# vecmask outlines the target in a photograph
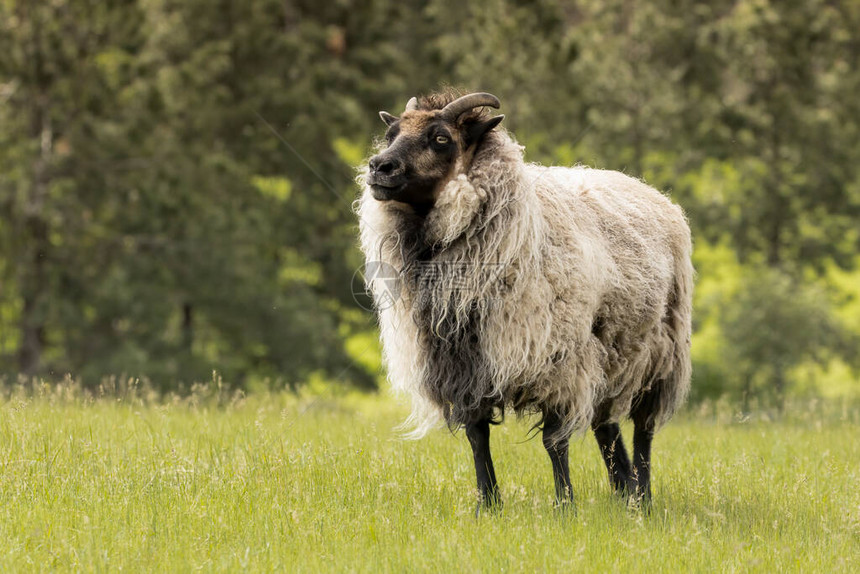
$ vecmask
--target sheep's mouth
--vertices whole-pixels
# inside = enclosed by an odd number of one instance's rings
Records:
[[[437,183],[437,179],[424,177],[398,177],[392,178],[371,174],[367,182],[370,188],[371,194],[374,199],[381,202],[393,202],[408,205],[419,215],[426,215],[434,204],[434,190]]]
[[[376,184],[372,184],[371,187],[372,196],[379,201],[388,201],[397,199],[398,194],[406,187],[405,183],[391,186]]]

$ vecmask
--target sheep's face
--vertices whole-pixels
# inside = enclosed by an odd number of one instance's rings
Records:
[[[386,134],[387,147],[369,160],[367,181],[374,199],[381,201],[396,201],[410,205],[418,213],[427,213],[433,206],[438,191],[472,155],[484,134],[497,125],[504,116],[487,119],[469,119],[469,115],[462,112],[456,115],[445,109],[426,110],[412,109],[408,107],[399,119],[383,111],[379,115],[388,126]]]

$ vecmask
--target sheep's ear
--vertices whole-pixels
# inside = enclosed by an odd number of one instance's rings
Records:
[[[390,126],[399,119],[385,111],[379,111],[379,115],[382,120],[386,125]]]
[[[484,121],[471,123],[464,126],[466,137],[467,147],[477,143],[483,135],[490,131],[500,123],[504,119],[504,115],[500,115]]]

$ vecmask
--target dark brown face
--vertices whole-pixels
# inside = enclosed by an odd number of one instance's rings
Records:
[[[385,150],[370,159],[368,181],[374,198],[380,201],[397,201],[409,204],[421,210],[428,209],[432,205],[437,185],[450,174],[454,162],[461,152],[458,142],[459,134],[451,122],[445,122],[434,112],[415,111],[404,113],[403,118],[388,116],[389,128],[385,136],[388,144]]]
[[[409,204],[419,213],[425,213],[432,208],[437,191],[452,174],[455,162],[477,144],[482,136],[501,121],[501,116],[480,122],[458,124],[456,120],[448,119],[439,111],[414,110],[405,112],[400,119],[383,112],[379,114],[389,127],[386,136],[388,144],[385,150],[370,159],[367,182],[375,199],[379,201],[396,201]]]

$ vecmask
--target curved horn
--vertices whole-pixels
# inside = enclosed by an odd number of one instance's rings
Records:
[[[405,110],[406,111],[413,111],[418,109],[418,102],[416,97],[412,97],[407,103]]]
[[[487,106],[495,108],[500,108],[500,102],[498,98],[491,94],[490,93],[474,93],[460,97],[450,103],[442,109],[442,115],[449,119],[455,119],[464,113],[474,108],[481,106]]]

